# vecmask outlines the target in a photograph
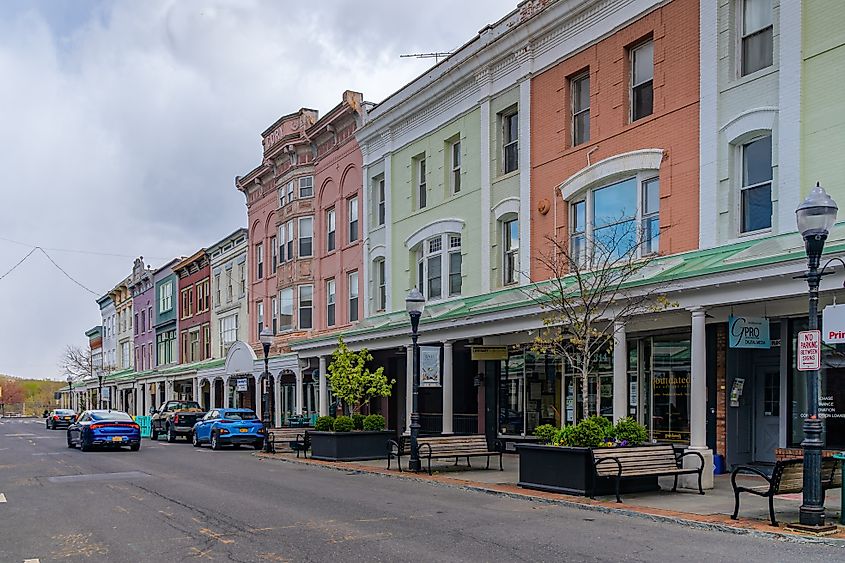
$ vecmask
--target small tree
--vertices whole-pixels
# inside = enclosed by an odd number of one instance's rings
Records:
[[[332,392],[345,404],[349,406],[352,413],[359,413],[362,407],[375,397],[388,397],[391,393],[391,388],[396,380],[388,380],[384,372],[384,368],[380,367],[371,372],[366,364],[374,359],[367,349],[363,349],[357,352],[350,350],[341,337],[338,340],[338,346],[332,355],[332,360],[329,366],[327,378],[331,386]]]
[[[652,242],[632,220],[627,220],[605,221],[589,235],[585,233],[575,244],[547,235],[548,249],[535,258],[549,279],[534,286],[529,296],[544,310],[544,328],[535,340],[534,350],[555,353],[565,358],[575,372],[580,375],[580,391],[582,403],[582,419],[599,413],[598,400],[595,413],[589,413],[589,373],[599,356],[612,350],[615,324],[636,315],[662,310],[671,306],[664,294],[666,284],[636,283],[647,278],[647,268],[653,264],[657,254],[650,252]]]
[[[66,373],[71,375],[75,379],[83,379],[95,375],[95,367],[93,357],[93,353],[90,347],[83,348],[78,346],[68,345],[65,349],[59,362],[59,367]]]

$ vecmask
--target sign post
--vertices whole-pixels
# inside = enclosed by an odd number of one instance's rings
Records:
[[[797,344],[798,352],[797,369],[800,371],[812,371],[820,369],[821,360],[821,331],[817,330],[799,331]]]

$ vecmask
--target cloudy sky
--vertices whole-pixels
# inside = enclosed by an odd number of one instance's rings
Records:
[[[128,274],[134,257],[142,254],[155,268],[173,256],[190,254],[247,223],[243,198],[233,186],[233,177],[244,174],[260,162],[260,132],[284,114],[304,106],[326,111],[338,103],[343,89],[362,91],[367,100],[378,102],[433,64],[433,60],[400,59],[399,54],[452,50],[515,7],[517,0],[429,0],[425,11],[415,3],[391,0],[295,2],[284,0],[151,0],[137,1],[63,0],[3,0],[0,4],[0,354],[0,373],[29,377],[61,377],[58,364],[65,345],[85,345],[84,331],[101,322],[95,299]]]

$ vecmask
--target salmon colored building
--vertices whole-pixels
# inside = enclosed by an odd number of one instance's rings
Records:
[[[654,251],[664,255],[697,249],[699,237],[699,12],[697,0],[676,0],[658,8],[533,77],[531,91],[531,247],[537,253],[550,245],[546,237],[555,236],[567,241],[572,252],[583,252],[582,246],[603,224],[613,221],[629,221],[642,227],[648,240],[641,251]],[[532,265],[532,280],[547,277],[535,261]]]

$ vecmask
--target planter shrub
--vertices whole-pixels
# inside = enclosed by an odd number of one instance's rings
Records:
[[[355,413],[351,415],[353,423],[354,430],[363,430],[363,422],[366,417],[359,413]]]
[[[351,432],[354,428],[354,423],[352,418],[347,416],[338,416],[334,421],[334,426],[333,428],[335,432]]]
[[[626,417],[619,420],[616,425],[614,436],[618,441],[632,445],[638,445],[648,441],[648,436],[646,428],[631,417]]]
[[[334,427],[334,418],[330,416],[322,416],[317,419],[315,426],[315,431],[332,431]]]
[[[605,428],[602,424],[589,418],[584,420],[575,426],[570,440],[573,446],[586,447],[597,447],[604,442],[606,437]]]
[[[309,433],[311,444],[311,457],[314,459],[330,461],[352,461],[386,459],[388,451],[388,441],[396,436],[393,431],[320,432],[314,431]]]
[[[539,440],[539,443],[544,444],[549,444],[553,442],[560,429],[553,425],[549,424],[544,424],[536,427],[533,433]]]
[[[364,418],[363,423],[363,430],[368,431],[382,431],[386,428],[386,423],[385,419],[382,415],[378,414],[371,414]]]

